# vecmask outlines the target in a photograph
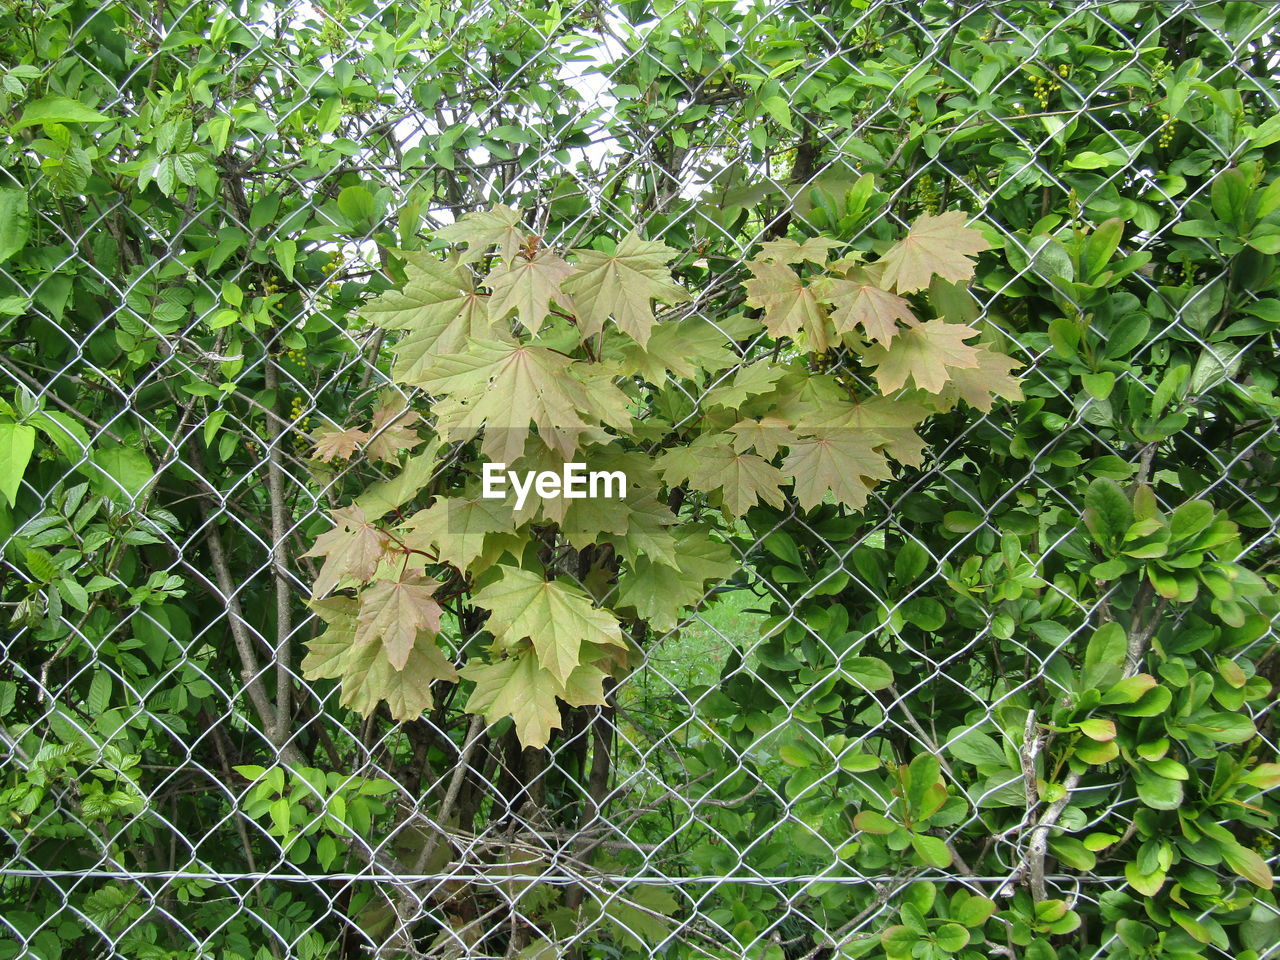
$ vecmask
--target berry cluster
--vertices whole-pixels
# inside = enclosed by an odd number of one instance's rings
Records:
[[[340,285],[337,281],[336,275],[343,269],[343,258],[340,252],[335,250],[332,255],[329,261],[322,266],[322,272],[329,276],[330,280],[328,284],[328,289],[332,291],[338,290]]]
[[[925,173],[916,181],[915,197],[926,214],[933,215],[937,213],[939,195],[931,174]]]
[[[293,397],[290,410],[290,418],[296,431],[293,440],[295,452],[301,456],[309,453],[313,441],[306,435],[311,422],[311,417],[304,415],[305,405],[301,396]]]
[[[306,352],[300,349],[295,348],[291,348],[286,351],[284,355],[287,359],[304,367],[308,365],[308,361]]]
[[[1061,89],[1061,84],[1058,80],[1051,78],[1043,78],[1036,76],[1033,80],[1033,95],[1040,105],[1041,110],[1047,110],[1051,96],[1054,92]]]
[[[1161,116],[1163,124],[1158,142],[1160,148],[1168,148],[1172,143],[1176,132],[1177,120],[1167,113],[1163,113]]]

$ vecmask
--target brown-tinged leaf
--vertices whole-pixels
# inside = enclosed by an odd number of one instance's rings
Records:
[[[957,368],[977,369],[979,362],[978,350],[963,342],[978,335],[979,331],[966,325],[948,323],[944,320],[936,319],[902,330],[889,346],[873,345],[864,352],[865,363],[876,367],[874,375],[882,392],[887,394],[904,386],[910,379],[916,387],[931,393],[940,393],[950,378],[949,370]]]
[[[851,429],[834,429],[791,443],[788,455],[782,463],[782,471],[794,477],[794,491],[797,500],[805,510],[812,509],[822,503],[829,491],[838,500],[855,509],[862,509],[876,481],[890,479],[892,475],[884,454],[875,449],[864,432]]]
[[[821,297],[835,306],[831,318],[837,333],[854,333],[859,327],[870,339],[888,345],[897,333],[899,322],[910,324],[918,321],[906,299],[881,289],[865,271],[854,271],[849,278],[826,278],[820,289]]]
[[[429,639],[439,633],[442,609],[434,599],[439,583],[414,571],[405,571],[396,580],[377,580],[360,593],[355,642],[360,645],[381,641],[389,663],[397,670],[403,669],[421,631],[427,634]]]
[[[827,311],[816,295],[815,290],[801,279],[789,265],[748,261],[746,265],[753,275],[753,279],[745,281],[744,288],[747,293],[746,305],[763,309],[766,329],[773,337],[794,336],[802,329],[808,334],[810,348],[815,351],[825,350],[830,345],[827,333]]]
[[[365,451],[372,459],[394,461],[401,450],[412,448],[421,442],[421,438],[411,427],[420,420],[419,414],[409,410],[405,399],[397,393],[383,397],[374,412]]]
[[[651,301],[673,304],[689,299],[688,293],[673,280],[667,264],[678,253],[661,242],[642,240],[634,230],[619,243],[613,255],[586,248],[574,250],[579,272],[565,280],[562,287],[574,300],[580,333],[584,339],[601,331],[606,320],[611,316],[619,328],[642,346],[646,345],[656,321]]]
[[[1020,380],[1011,375],[1011,371],[1020,367],[1020,363],[1003,354],[997,353],[985,345],[979,344],[974,347],[978,355],[978,364],[976,368],[948,367],[949,381],[939,395],[938,404],[943,411],[953,408],[959,399],[980,410],[986,412],[991,410],[996,396],[1015,401],[1023,398]]]
[[[310,435],[314,445],[312,459],[328,462],[334,459],[351,459],[358,445],[368,439],[368,434],[358,428],[353,427],[343,429],[330,424],[319,427],[312,431]]]
[[[576,272],[576,268],[549,249],[543,248],[531,259],[521,256],[494,268],[485,280],[492,293],[489,305],[489,316],[495,321],[504,319],[513,312],[530,333],[536,334],[549,313],[553,301],[572,313],[576,309],[572,298],[561,290],[561,283]]]
[[[973,277],[975,256],[990,246],[980,232],[966,226],[967,218],[962,211],[948,211],[938,215],[922,215],[912,226],[907,236],[887,251],[881,261],[884,265],[883,286],[899,293],[908,293],[926,289],[934,275],[953,282],[966,283]]]
[[[356,505],[335,510],[332,515],[337,526],[318,537],[312,548],[302,556],[326,557],[313,588],[313,596],[319,598],[331,592],[343,578],[349,578],[366,583],[374,574],[390,542],[388,536],[367,519],[363,510]]]

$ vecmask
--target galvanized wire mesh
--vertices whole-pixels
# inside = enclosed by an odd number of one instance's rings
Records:
[[[253,207],[276,192],[311,198],[322,220],[332,203],[303,161],[262,165],[255,142],[235,143],[243,186],[212,202],[194,191],[174,222],[146,222],[120,198],[91,220],[42,209],[37,218],[117,306],[89,330],[65,330],[43,280],[8,272],[50,338],[65,338],[47,365],[10,355],[0,359],[0,383],[57,411],[69,386],[102,396],[79,467],[102,474],[94,489],[119,483],[88,448],[141,433],[155,476],[103,522],[111,538],[151,550],[151,589],[158,595],[180,583],[196,616],[176,631],[172,606],[141,602],[119,610],[106,632],[84,633],[86,614],[19,563],[5,562],[4,579],[52,612],[63,629],[40,662],[14,656],[38,628],[15,615],[0,649],[0,669],[46,747],[32,754],[3,726],[6,786],[42,773],[54,802],[33,821],[3,823],[0,881],[10,903],[54,901],[59,909],[36,916],[16,908],[0,920],[10,957],[57,957],[57,941],[92,940],[94,956],[487,956],[499,940],[512,956],[545,939],[555,955],[824,956],[892,923],[905,882],[921,879],[995,896],[1017,882],[1035,816],[990,838],[1001,871],[980,875],[955,867],[910,877],[853,870],[829,835],[805,828],[804,802],[745,756],[770,753],[787,738],[790,715],[760,720],[747,751],[728,742],[714,700],[737,676],[759,678],[760,617],[744,614],[732,629],[706,612],[647,642],[648,662],[614,690],[607,738],[596,721],[572,730],[519,778],[503,774],[512,756],[455,708],[426,715],[410,732],[377,716],[358,722],[298,669],[298,646],[317,626],[302,608],[315,572],[301,556],[341,477],[307,463],[305,438],[337,388],[353,400],[386,383],[384,338],[369,328],[332,331],[350,342],[347,358],[319,379],[304,366],[276,363],[275,331],[260,331],[231,382],[263,382],[276,393],[253,420],[194,393],[158,427],[151,391],[238,361],[223,338],[212,352],[195,343],[222,295],[194,268],[186,277],[214,306],[176,312],[171,324],[153,301],[154,281],[180,265],[190,236],[237,226],[268,246],[296,238],[296,225],[258,222]],[[660,56],[672,27],[655,19],[633,28],[608,4],[575,4],[552,31],[523,7],[486,3],[436,9],[460,33],[487,14],[539,34],[565,88],[582,96],[550,116],[528,98],[522,64],[475,63],[461,80],[477,97],[425,115],[409,91],[432,79],[441,50],[418,50],[380,92],[341,117],[351,168],[386,191],[366,239],[311,239],[335,260],[338,283],[379,268],[373,236],[450,162],[466,170],[477,192],[426,209],[421,234],[488,200],[537,196],[547,181],[582,198],[581,213],[547,241],[570,244],[588,232],[633,230],[737,247],[711,292],[741,280],[741,264],[781,220],[803,221],[806,189],[836,171],[854,176],[868,165],[863,142],[869,131],[902,130],[912,72],[873,111],[850,106],[847,125],[812,124],[822,162],[796,176],[796,158],[753,154],[748,127],[712,118],[684,147],[663,141],[669,128],[647,117],[620,143],[618,78]],[[1034,128],[976,108],[971,115],[1002,129],[1004,168],[968,170],[952,147],[972,123],[964,116],[936,133],[927,153],[894,187],[894,201],[936,188],[1018,246],[1027,225],[1002,223],[995,198],[1027,193],[1048,209],[1070,193],[1084,209],[1094,201],[1063,180],[1054,129],[1092,124],[1113,149],[1136,158],[1144,143],[1115,135],[1128,70],[1144,70],[1141,31],[1115,25],[1116,7],[1135,7],[1149,34],[1188,16],[1221,42],[1201,79],[1234,75],[1274,111],[1273,12],[1245,37],[1222,30],[1223,3],[1088,4],[1056,32],[1028,32],[1014,5],[954,3],[954,29],[979,16],[995,18],[994,38],[1018,38],[1047,63],[1083,36],[1085,20],[1134,55],[1086,90],[1065,76],[1066,107],[1026,111],[1047,121]],[[335,13],[302,2],[224,7],[217,18],[245,31],[236,56],[263,68],[243,92],[282,129],[301,102],[332,96],[329,78],[367,53],[391,4]],[[955,37],[908,4],[872,3],[839,34],[819,5],[764,4],[749,11],[706,5],[707,29],[767,31],[778,17],[801,18],[818,40],[784,82],[796,85],[832,62],[856,77],[886,8],[918,35],[922,66],[982,95],[1024,82],[1025,60],[983,78],[956,74],[946,58]],[[818,538],[828,570],[876,593],[849,555],[903,536],[896,498],[938,483],[981,524],[1024,489],[1043,494],[1042,459],[1054,455],[1052,436],[991,503],[958,479],[953,452],[990,430],[1009,440],[1009,423],[974,414],[956,436],[934,438],[927,463],[904,484],[877,494],[853,537],[829,540],[795,511],[779,524]],[[368,806],[382,833],[334,832],[335,870],[298,867],[270,828],[270,813],[234,765],[320,765],[341,771],[312,790],[311,816],[334,794]],[[885,691],[862,734],[936,750],[949,744],[909,703],[919,691],[941,688],[988,716],[1000,703],[952,678],[950,669],[992,639],[986,630],[941,656],[899,640],[927,671]],[[1097,178],[1155,211],[1128,250],[1157,249],[1209,187],[1173,192],[1149,170],[1123,162]],[[748,164],[759,182],[790,198],[746,240],[689,198],[716,198],[722,176]],[[1279,514],[1239,467],[1278,432],[1274,418],[1225,459],[1213,495],[1250,504],[1265,521],[1247,531],[1246,553],[1274,541]],[[1025,277],[1053,278],[1054,264],[1026,249],[1023,267],[984,295],[1028,386],[1066,392],[1039,372],[1049,344],[1002,323],[1001,299]],[[807,596],[773,580],[761,538],[742,549],[743,585],[815,643],[829,640],[795,610]],[[134,70],[183,56],[187,14],[161,6],[129,9],[134,43],[152,51]],[[1143,350],[1170,338],[1195,344],[1228,375],[1268,334],[1215,345],[1177,312]],[[127,383],[91,349],[92,338],[118,329],[156,349]],[[439,146],[463,120],[514,127],[521,142],[511,155]],[[945,552],[928,542],[929,571],[908,593],[881,604],[870,637],[965,556],[960,538]],[[120,710],[118,724],[145,723],[150,746],[141,762],[127,760],[91,724],[105,702]],[[152,267],[113,270],[99,248],[124,224],[149,239]],[[1060,871],[1045,878],[1059,896],[1094,904],[1125,877]],[[177,643],[179,655],[158,657],[148,689],[113,667],[119,652]],[[192,456],[209,434],[253,452],[234,476]],[[1085,403],[1061,431],[1089,434],[1098,450],[1132,461],[1141,453],[1100,432]],[[324,63],[292,62],[290,36],[321,22],[332,45]],[[75,515],[71,475],[54,487],[29,475],[23,488],[51,510]],[[588,906],[568,928],[546,909],[549,892],[572,889]],[[977,821],[983,792],[1023,786],[1015,774],[1005,783],[955,784],[971,805],[957,832]],[[834,925],[825,919],[847,886],[876,892],[864,909]],[[242,605],[281,585],[296,601],[259,622]],[[768,810],[753,841],[723,835],[723,816]],[[310,323],[332,293],[323,282],[303,287],[304,309],[280,328]],[[612,773],[601,796],[579,775],[598,751],[612,753]],[[710,68],[688,79],[691,103],[727,96]],[[728,768],[689,763],[703,741],[744,758]],[[92,75],[87,19],[64,52]],[[1134,807],[1112,802],[1089,815],[1122,831]],[[452,757],[408,780],[410,760],[430,747]],[[71,850],[26,839],[61,823],[70,826]],[[572,833],[556,827],[555,805],[587,808]],[[138,115],[146,106],[124,92],[102,111]],[[720,320],[703,296],[672,315]],[[40,529],[20,526],[3,534],[40,547]],[[206,699],[197,724],[183,711],[187,694]],[[237,672],[206,669],[233,648]],[[618,205],[619,191],[646,194],[647,206]],[[544,782],[558,768],[563,796],[547,797]],[[1095,612],[1070,599],[1081,630]],[[1197,432],[1179,440],[1216,458]],[[192,500],[199,513],[178,519],[173,504]],[[1025,685],[1056,681],[1033,664]],[[263,512],[266,487],[285,513]],[[1220,150],[1212,165],[1224,171],[1237,159]],[[286,394],[298,398],[290,417],[276,403]],[[766,923],[741,925],[757,905]],[[231,281],[253,281],[250,262]],[[883,215],[908,225],[892,202]],[[1274,625],[1254,646],[1275,644]],[[689,859],[693,844],[715,855]],[[474,816],[460,827],[459,802]]]

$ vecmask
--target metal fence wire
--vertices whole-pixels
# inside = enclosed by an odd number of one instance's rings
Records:
[[[1277,440],[1272,274],[1269,239],[1228,249],[1205,224],[1229,219],[1213,186],[1228,174],[1261,191],[1267,118],[1275,113],[1277,7],[1249,3],[735,2],[123,2],[102,6],[3,0],[0,208],[0,399],[10,422],[5,457],[30,463],[6,493],[0,574],[0,957],[546,957],[1161,956],[1126,923],[1205,932],[1200,956],[1277,956],[1274,898],[1229,902],[1248,884],[1211,862],[1181,881],[1235,913],[1230,939],[1210,908],[1193,904],[1179,922],[1145,916],[1125,863],[1036,833],[1067,771],[1046,769],[1008,713],[1037,694],[1047,708],[1071,693],[1063,658],[1106,621],[1114,594],[1051,578],[1054,564],[1094,563],[1080,520],[1091,476],[1152,479],[1166,507],[1175,488],[1236,512],[1239,559],[1265,574],[1280,516],[1270,472]],[[465,695],[441,696],[406,724],[381,709],[348,710],[333,683],[303,676],[304,645],[325,628],[307,606],[317,566],[306,553],[359,482],[396,474],[394,462],[313,460],[313,431],[387,391],[394,335],[367,325],[357,311],[394,247],[428,244],[438,229],[494,202],[510,203],[558,249],[635,230],[687,254],[703,291],[663,317],[723,323],[761,240],[822,234],[863,253],[925,213],[960,208],[1002,241],[978,271],[979,324],[1019,363],[1025,402],[956,410],[925,425],[922,464],[898,470],[847,523],[789,506],[728,529],[739,569],[675,626],[636,637],[646,657],[599,705],[572,709],[546,750],[523,750],[509,728],[464,713]],[[862,758],[905,760],[934,755],[949,805],[929,835],[972,856],[933,866],[876,846],[849,782]],[[1126,223],[1119,256],[1144,258],[1107,297],[1151,321],[1132,337],[1113,316],[1082,335],[1102,352],[1070,371],[1055,318],[1095,291],[1067,274],[1069,243],[1115,217]],[[1156,812],[1103,762],[1069,779],[1068,835],[1150,838]],[[895,674],[832,735],[812,735],[843,708],[790,651],[874,640]],[[1224,653],[1222,707],[1254,725],[1253,760],[1275,759],[1272,698],[1251,696],[1278,636],[1274,619]],[[1154,403],[1177,359],[1206,412],[1144,437],[1116,428],[1115,410]],[[1100,920],[1073,934],[1050,909],[1015,929],[1033,844],[1054,843],[1041,883],[1056,904]],[[1012,529],[1013,557],[1050,613],[1012,626],[1020,592],[982,593]],[[725,338],[736,363],[684,390],[689,409],[774,348]],[[1274,802],[1257,799],[1240,840],[1275,862]],[[1000,934],[953,922],[966,896],[995,900]],[[970,671],[991,649],[1009,661],[1011,681]],[[1171,638],[1210,628],[1191,616],[1170,620]],[[456,652],[484,627],[454,621]]]

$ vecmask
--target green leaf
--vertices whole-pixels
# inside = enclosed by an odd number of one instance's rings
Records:
[[[1083,676],[1083,688],[1108,686],[1118,680],[1125,664],[1128,644],[1127,634],[1121,624],[1112,620],[1099,628],[1090,639],[1085,652]]]
[[[939,838],[925,834],[912,833],[910,841],[912,848],[926,865],[941,869],[951,866],[952,862],[952,855],[945,842]]]
[[[1097,543],[1104,548],[1113,548],[1128,529],[1133,520],[1133,511],[1128,499],[1117,483],[1105,478],[1099,478],[1091,482],[1085,493],[1084,522]]]
[[[543,748],[553,730],[561,727],[557,696],[572,705],[603,704],[603,672],[593,665],[583,665],[574,669],[566,684],[560,684],[550,672],[541,666],[535,651],[528,649],[522,655],[487,664],[473,661],[460,671],[462,678],[475,681],[475,687],[466,705],[467,712],[483,714],[490,724],[511,715],[521,745],[527,748]]]
[[[861,810],[854,816],[853,823],[855,829],[868,833],[880,835],[887,835],[899,829],[901,825],[874,811],[868,810]]]
[[[970,938],[968,930],[956,923],[944,923],[934,932],[934,939],[938,948],[951,954],[958,952],[968,945]]]
[[[1264,890],[1272,889],[1274,881],[1270,868],[1260,855],[1253,850],[1237,843],[1221,843],[1220,848],[1225,862],[1235,873]]]
[[[26,191],[17,188],[5,187],[0,189],[0,263],[4,262],[24,248],[29,236],[30,218]]]
[[[18,129],[37,124],[62,123],[97,123],[109,121],[109,117],[75,100],[58,96],[49,96],[27,105],[14,129]]]
[[[886,662],[878,658],[857,656],[841,658],[839,666],[842,672],[851,679],[856,686],[872,692],[884,689],[893,684],[894,680],[893,671]]]
[[[11,505],[15,503],[20,484],[34,449],[36,430],[28,425],[11,423],[0,423],[0,490]]]

